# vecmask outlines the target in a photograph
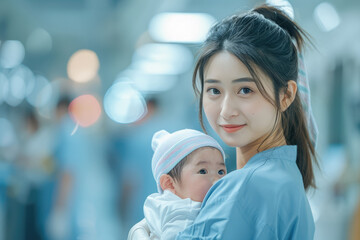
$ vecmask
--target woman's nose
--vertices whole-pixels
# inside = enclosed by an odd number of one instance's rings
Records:
[[[235,103],[231,97],[232,96],[226,95],[223,100],[221,105],[221,109],[220,114],[223,119],[228,120],[239,115],[239,112]]]

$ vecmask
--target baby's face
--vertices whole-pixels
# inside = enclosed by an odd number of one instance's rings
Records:
[[[226,169],[222,155],[219,150],[209,147],[204,147],[196,150],[189,155],[187,161],[182,170],[181,175],[181,182],[175,182],[175,192],[179,197],[184,198],[190,198],[194,201],[202,202],[206,194],[212,185],[218,180],[226,174]]]

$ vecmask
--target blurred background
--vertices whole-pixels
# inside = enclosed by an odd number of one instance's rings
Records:
[[[197,51],[209,28],[215,22],[231,14],[249,9],[264,2],[251,0],[13,0],[0,0],[0,240],[47,239],[125,239],[131,226],[143,218],[142,206],[146,197],[157,190],[151,171],[151,137],[156,130],[165,129],[170,132],[183,128],[201,129],[198,119],[197,102],[191,87],[191,78]],[[360,239],[360,40],[360,2],[356,0],[330,0],[326,2],[318,0],[267,1],[292,7],[295,20],[311,35],[315,47],[308,47],[305,53],[305,62],[310,81],[312,106],[319,130],[319,135],[316,149],[320,163],[320,170],[316,170],[318,189],[308,194],[316,224],[316,240]],[[235,169],[235,151],[221,143],[227,153],[227,166],[229,171]]]

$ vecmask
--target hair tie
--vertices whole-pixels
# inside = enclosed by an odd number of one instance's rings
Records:
[[[306,70],[303,56],[301,52],[298,52],[298,83],[297,81],[301,101],[305,115],[306,120],[308,128],[310,139],[314,147],[315,148],[317,141],[318,132],[318,128],[314,118],[311,106],[310,91],[309,82]]]

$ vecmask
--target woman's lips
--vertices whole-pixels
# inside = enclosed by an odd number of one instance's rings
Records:
[[[229,133],[232,133],[238,131],[244,127],[246,125],[220,125],[224,130],[225,131]]]

